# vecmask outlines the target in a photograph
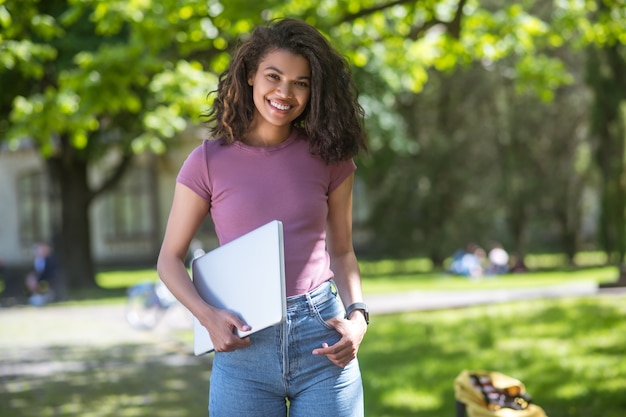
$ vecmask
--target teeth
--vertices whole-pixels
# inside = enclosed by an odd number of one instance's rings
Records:
[[[285,111],[290,109],[292,107],[288,105],[283,105],[274,101],[270,101],[270,103],[272,106],[277,108],[277,109]]]

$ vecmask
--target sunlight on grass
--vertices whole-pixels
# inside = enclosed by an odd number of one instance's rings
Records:
[[[626,299],[623,295],[525,301],[438,311],[412,312],[374,317],[359,352],[365,395],[366,417],[448,417],[454,415],[454,380],[462,370],[495,370],[521,380],[529,392],[550,417],[623,417],[626,400]],[[154,344],[142,345],[122,345],[101,349],[70,346],[42,348],[39,354],[14,357],[26,368],[45,353],[53,367],[36,374],[12,375],[6,379],[0,392],[0,415],[15,417],[192,417],[206,414],[207,392],[210,373],[207,358],[187,357],[183,363],[169,360],[169,353],[161,351]],[[190,332],[174,332],[169,337],[190,337]]]
[[[153,282],[157,280],[158,276],[155,270],[147,269],[145,270],[132,270],[110,271],[99,272],[96,276],[96,281],[99,286],[106,289],[126,287],[129,287],[141,282]]]
[[[587,395],[589,391],[587,385],[582,382],[566,382],[555,389],[555,394],[559,397],[566,399],[574,399],[578,397]]]
[[[378,316],[371,324],[359,354],[364,378],[368,416],[414,416],[417,410],[430,417],[453,416],[453,380],[463,369],[496,370],[520,379],[550,417],[588,417],[603,409],[603,416],[622,417],[626,401],[622,394],[626,385],[626,319],[626,296],[527,301],[454,310],[409,313],[398,315]]]
[[[565,254],[528,254],[525,258],[525,262],[528,267],[533,269],[544,268],[553,268],[562,267],[567,265],[567,258]],[[604,252],[597,251],[593,252],[581,252],[576,254],[574,259],[577,266],[581,267],[602,265],[606,264],[608,258]]]
[[[363,289],[366,294],[412,291],[417,290],[455,290],[509,288],[521,288],[567,284],[573,282],[592,282],[599,283],[615,281],[618,275],[617,267],[611,266],[600,266],[574,269],[570,268],[503,275],[495,277],[487,277],[476,281],[433,270],[431,261],[422,257],[403,260],[360,261]],[[127,288],[141,282],[155,282],[158,278],[156,271],[152,269],[138,270],[105,271],[97,273],[96,280],[101,288],[110,290]],[[549,265],[553,267],[560,265],[559,255],[534,255],[533,262],[537,265]],[[579,255],[591,265],[600,265],[592,262],[601,260],[601,253],[587,253]]]
[[[374,316],[359,353],[364,385],[367,417],[447,417],[454,414],[453,381],[462,370],[495,370],[521,380],[535,400],[550,417],[623,417],[626,399],[626,295],[602,296],[513,302],[464,308]],[[73,347],[52,347],[47,350],[55,369],[36,375],[16,375],[6,379],[0,392],[0,415],[15,417],[47,416],[70,417],[189,417],[206,414],[207,392],[210,370],[205,357],[189,364],[170,365],[166,353],[155,351],[153,345],[139,346],[120,345],[101,350]],[[615,267],[561,268],[473,281],[432,271],[430,265],[421,258],[401,262],[389,261],[363,263],[365,293],[408,291],[432,291],[536,287],[540,285],[568,285],[573,283],[614,281],[618,275]],[[157,280],[155,271],[149,270],[99,272],[97,279],[105,294],[82,302],[108,302],[124,300],[125,289],[136,283]],[[174,331],[168,336],[188,346],[192,343],[191,331]],[[556,259],[551,255],[537,261],[536,265],[554,265]],[[598,259],[589,254],[590,266]]]
[[[525,288],[558,285],[563,285],[574,282],[592,282],[599,283],[616,281],[618,273],[617,268],[610,266],[592,268],[561,271],[563,270],[509,274],[493,277],[488,277],[478,280],[472,280],[462,277],[442,273],[396,274],[367,275],[363,277],[363,289],[366,294],[398,292],[417,290],[463,290],[507,288]]]
[[[414,390],[404,387],[399,387],[386,392],[381,398],[383,405],[393,408],[400,408],[416,412],[429,410],[438,408],[442,406],[441,402],[441,398],[439,398],[431,392],[425,391]]]
[[[398,260],[390,259],[371,261],[363,260],[359,262],[362,275],[374,275],[406,273],[422,273],[431,272],[433,269],[433,264],[428,258],[410,258],[408,259]]]

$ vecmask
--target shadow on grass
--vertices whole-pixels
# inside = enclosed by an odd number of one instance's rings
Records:
[[[402,417],[407,416],[447,417],[455,415],[453,381],[462,370],[494,370],[510,375],[524,382],[528,391],[550,417],[622,417],[626,408],[626,323],[626,295],[575,299],[541,300],[448,310],[374,316],[359,354],[365,389],[366,417]],[[21,417],[31,416],[88,417],[186,417],[206,415],[210,357],[195,357],[175,346],[125,344],[106,348],[62,346],[21,349],[16,347],[0,349],[0,416]]]
[[[59,346],[21,351],[18,358],[8,359],[5,351],[0,362],[0,415],[13,417],[42,416],[92,417],[101,416],[191,417],[206,415],[210,359],[190,356],[175,352],[164,352],[151,345],[123,345],[105,349],[70,346]]]

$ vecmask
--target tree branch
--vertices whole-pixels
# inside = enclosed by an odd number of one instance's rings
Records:
[[[455,39],[459,39],[460,38],[462,18],[463,18],[463,9],[465,5],[467,0],[460,0],[457,6],[457,10],[455,11],[455,15],[452,21],[447,24],[448,33]]]
[[[456,39],[460,38],[463,14],[463,8],[468,0],[459,0],[454,17],[451,21],[445,22],[433,17],[433,18],[422,23],[422,24],[413,26],[408,36],[411,40],[417,40],[427,31],[431,28],[440,24],[445,26],[449,35]],[[416,0],[395,0],[390,2],[364,8],[355,13],[347,14],[337,20],[337,24],[342,23],[348,23],[360,18],[365,17],[392,7],[412,3],[417,3]]]
[[[115,168],[114,172],[103,182],[99,188],[92,191],[91,195],[91,199],[92,199],[101,194],[116,186],[123,177],[131,163],[135,155],[129,154],[124,154],[119,164]]]
[[[403,4],[416,2],[414,0],[397,0],[370,7],[364,8],[355,13],[345,15],[337,21],[340,23],[346,23],[351,22],[361,17],[364,17],[386,9],[395,6]]]

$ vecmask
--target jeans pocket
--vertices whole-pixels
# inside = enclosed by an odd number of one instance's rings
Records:
[[[330,298],[319,304],[315,304],[315,315],[318,321],[322,326],[328,330],[335,330],[333,327],[326,323],[326,321],[332,318],[341,317],[342,313],[342,307],[339,301],[336,296],[331,298]]]

